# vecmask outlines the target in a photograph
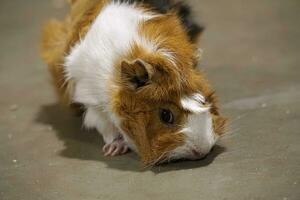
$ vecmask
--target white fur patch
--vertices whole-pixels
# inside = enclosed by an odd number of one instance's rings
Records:
[[[204,112],[195,114],[191,114],[188,116],[188,120],[184,127],[180,132],[186,136],[185,140],[185,144],[179,147],[172,151],[170,155],[169,154],[170,159],[186,158],[193,159],[197,159],[207,154],[215,144],[217,138],[215,136],[213,129],[212,119],[211,115],[208,110]],[[194,155],[193,152],[194,151],[198,152],[199,155]]]
[[[192,159],[196,159],[200,158],[208,153],[215,143],[217,138],[215,136],[213,129],[212,119],[211,115],[209,111],[210,107],[207,105],[205,105],[206,101],[204,96],[200,93],[196,93],[190,96],[186,96],[181,99],[181,104],[183,108],[191,112],[188,117],[187,122],[184,127],[180,132],[185,135],[185,144],[177,148],[170,153],[169,158],[172,159],[185,158]],[[196,156],[194,152],[198,152]]]
[[[205,103],[205,97],[199,93],[196,93],[190,96],[183,97],[181,100],[181,104],[183,108],[189,111],[194,113],[198,113],[205,112],[209,110],[209,106],[206,106]]]
[[[176,59],[174,55],[175,54],[170,51],[166,49],[159,49],[158,52],[168,59],[169,62],[172,63],[173,66],[176,67]]]
[[[98,110],[96,109],[98,108],[88,107],[86,111],[84,119],[84,123],[85,127],[90,128],[96,128],[98,132],[102,135],[104,140],[106,144],[112,143],[113,142],[115,138],[119,137],[119,133],[120,134],[118,130],[109,118],[110,118],[109,114]]]

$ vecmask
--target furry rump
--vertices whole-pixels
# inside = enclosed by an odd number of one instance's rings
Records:
[[[65,29],[63,23],[56,20],[52,20],[44,27],[41,48],[41,53],[44,60],[48,65],[48,69],[52,76],[52,81],[55,86],[56,91],[62,103],[68,105],[71,103],[70,96],[67,90],[70,89],[70,84],[67,83],[65,79],[64,73],[63,60],[62,55],[64,55],[64,51],[66,46],[66,42],[67,34]]]
[[[52,82],[60,100],[62,104],[68,107],[75,108],[75,111],[81,113],[78,105],[74,105],[71,99],[71,93],[73,89],[73,85],[72,80],[67,80],[65,76],[64,62],[65,56],[71,49],[80,38],[83,37],[93,20],[96,17],[90,13],[92,10],[101,8],[107,1],[105,0],[71,0],[67,1],[71,4],[70,14],[63,20],[58,20],[54,19],[50,21],[44,26],[42,35],[41,48],[40,46],[42,59],[48,64],[48,69],[52,77]],[[88,23],[82,23],[82,20],[86,20]]]

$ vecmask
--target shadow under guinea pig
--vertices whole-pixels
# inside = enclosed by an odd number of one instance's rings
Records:
[[[213,162],[216,157],[226,151],[226,148],[222,146],[218,145],[215,145],[210,153],[202,159],[198,160],[182,160],[174,161],[170,163],[166,163],[152,168],[151,170],[155,173],[160,173],[179,170],[184,170],[198,168],[207,166]]]
[[[107,167],[124,171],[133,171],[140,172],[146,170],[151,170],[155,173],[162,173],[168,171],[189,169],[203,167],[209,165],[217,156],[225,151],[225,148],[217,145],[213,148],[211,153],[204,159],[196,161],[185,161],[183,162],[179,161],[161,165],[150,168],[143,169],[140,163],[138,156],[132,152],[121,156],[111,157],[105,157],[102,152],[103,141],[100,135],[95,131],[87,131],[82,128],[82,118],[74,116],[71,112],[69,112],[56,103],[42,106],[36,116],[35,121],[42,124],[47,125],[52,127],[58,138],[64,142],[64,149],[58,155],[69,158],[85,160],[91,160],[103,162],[107,163]]]

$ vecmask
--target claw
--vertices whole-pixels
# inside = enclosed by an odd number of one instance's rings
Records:
[[[129,149],[126,143],[122,138],[119,138],[113,141],[113,142],[109,144],[105,144],[102,149],[103,153],[104,151],[104,156],[115,156],[124,154],[128,152],[129,150]]]

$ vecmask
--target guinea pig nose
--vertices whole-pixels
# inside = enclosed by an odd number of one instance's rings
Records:
[[[193,150],[191,151],[193,155],[193,156],[197,157],[197,158],[202,156],[202,154],[196,150],[195,149],[191,149]]]

